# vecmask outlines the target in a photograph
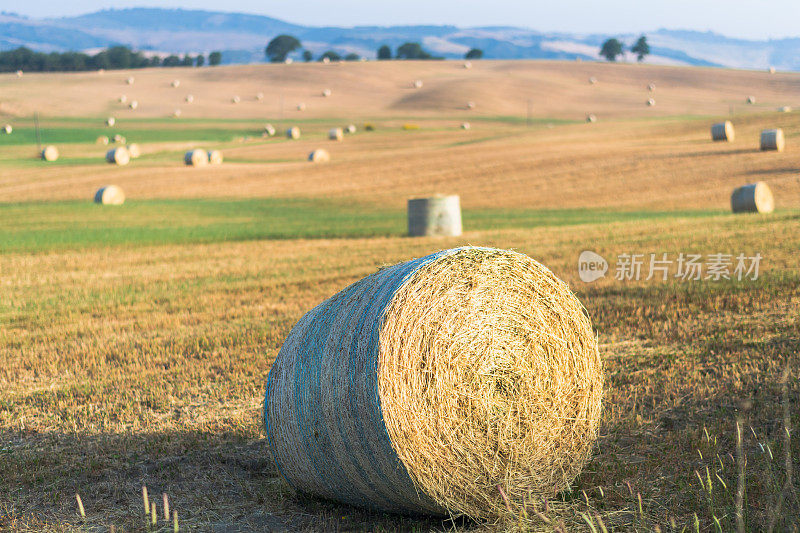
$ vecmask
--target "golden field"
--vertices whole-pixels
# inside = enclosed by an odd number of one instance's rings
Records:
[[[797,476],[800,349],[800,162],[800,113],[777,113],[778,106],[800,104],[799,74],[587,63],[478,61],[467,71],[460,62],[399,62],[158,69],[120,72],[0,76],[0,112],[15,132],[0,138],[0,484],[0,529],[13,531],[146,530],[140,493],[144,483],[157,503],[167,492],[185,531],[585,530],[646,531],[734,531],[738,482],[744,485],[743,519],[750,530],[790,531],[800,526]],[[293,494],[271,465],[260,411],[269,367],[291,326],[311,307],[379,267],[463,244],[514,248],[544,263],[573,288],[594,322],[606,367],[606,399],[597,450],[570,492],[516,504],[500,522],[488,524],[375,514]],[[683,280],[617,281],[613,273],[590,285],[578,278],[577,259],[582,250],[593,250],[610,260],[623,253],[763,255],[759,280]],[[409,197],[434,193],[460,194],[464,213],[463,238],[404,238],[404,204]],[[777,211],[770,215],[731,215],[728,201],[734,186],[766,180],[776,197]],[[143,155],[122,168],[105,164],[96,136],[116,133],[141,146]],[[222,149],[226,163],[202,168],[185,167],[182,153],[193,147]],[[96,188],[111,183],[122,186],[129,200],[119,208],[91,205]],[[785,153],[758,151],[759,131],[782,126],[788,139]],[[55,164],[38,161],[32,123],[38,111],[43,142],[58,146],[61,156]],[[711,143],[709,125],[729,118],[737,128],[735,143]],[[360,130],[339,143],[327,140],[327,129],[352,123]],[[304,159],[319,146],[331,152],[332,162],[315,166]],[[299,141],[287,141],[280,132],[296,124],[304,133]],[[135,112],[116,101],[122,93],[141,104]],[[275,138],[260,137],[265,122],[280,130]],[[77,515],[75,492],[82,496],[87,517]],[[107,115],[118,118],[114,128],[102,125]],[[598,123],[584,123],[587,113],[597,114]],[[744,431],[737,446],[736,420]]]

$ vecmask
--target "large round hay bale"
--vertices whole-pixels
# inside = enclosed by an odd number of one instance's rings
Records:
[[[421,80],[415,80],[412,85],[414,89],[419,89],[423,87],[423,81]]]
[[[208,155],[206,151],[197,149],[187,151],[184,157],[184,161],[186,165],[193,166],[206,166],[209,162]]]
[[[544,266],[525,255],[511,251],[472,247],[447,250],[380,270],[343,290],[306,314],[289,333],[268,375],[264,413],[268,443],[278,470],[290,485],[305,493],[377,510],[490,518],[504,513],[504,495],[517,506],[536,498],[549,497],[567,488],[585,464],[597,435],[603,394],[603,367],[590,319],[567,285]]]
[[[3,133],[6,134],[11,134],[13,131],[13,127],[9,124],[5,124],[2,129]]]
[[[785,147],[785,138],[782,129],[779,128],[775,129],[762,130],[760,137],[760,149],[763,151],[775,151],[782,152]]]
[[[731,197],[731,205],[733,213],[742,213],[746,212],[757,213],[771,213],[774,209],[774,199],[771,190],[765,182],[761,181],[754,184],[749,184],[735,189]]]
[[[746,100],[746,103],[749,104],[755,104],[756,100],[754,96],[748,96]]]
[[[316,149],[310,153],[308,157],[308,161],[315,163],[324,163],[330,161],[330,155],[328,151],[324,149]]]
[[[174,88],[178,88],[180,85],[180,80],[179,80],[176,79],[171,82],[171,87]]]
[[[209,150],[207,154],[209,164],[218,165],[223,163],[223,153],[219,150]]]
[[[115,125],[116,121],[114,117],[108,117],[105,122],[105,125],[108,127],[112,127]]]
[[[117,147],[107,151],[106,156],[106,161],[111,164],[121,165],[127,165],[130,161],[130,154],[125,147]]]
[[[459,195],[450,195],[448,196],[437,196],[426,198],[409,199],[407,203],[408,229],[409,236],[460,236],[462,232],[462,221]]]
[[[41,158],[45,161],[52,162],[57,160],[59,156],[58,150],[55,146],[49,145],[44,148],[41,153]]]
[[[357,132],[357,128],[354,124],[350,124],[345,128],[345,132],[349,134],[353,134]]]
[[[127,145],[127,149],[129,153],[131,159],[135,159],[141,156],[141,150],[138,144],[134,143]]]
[[[264,127],[264,135],[269,137],[273,137],[276,133],[274,126],[268,123]]]
[[[326,88],[321,93],[323,97],[330,97],[332,93],[331,89],[327,88]]]
[[[712,141],[722,141],[733,142],[735,139],[735,133],[733,125],[731,121],[724,121],[726,122],[713,124],[711,128]]]
[[[342,141],[344,136],[344,134],[342,128],[334,128],[330,129],[328,134],[329,136],[329,140],[338,141]]]
[[[133,110],[137,109],[138,105],[138,101],[134,100],[133,100],[129,103],[129,107],[132,111]]]
[[[125,200],[125,195],[122,189],[115,185],[108,185],[98,190],[95,195],[94,202],[105,205],[122,205]]]
[[[286,135],[288,139],[296,140],[300,138],[301,134],[300,128],[295,126],[296,127],[292,127],[287,130]]]

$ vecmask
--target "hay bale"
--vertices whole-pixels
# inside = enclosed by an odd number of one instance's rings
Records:
[[[444,251],[383,269],[347,288],[307,313],[290,332],[269,372],[263,409],[268,443],[279,472],[289,484],[304,493],[383,511],[465,515],[478,519],[507,514],[498,484],[515,507],[532,498],[550,497],[568,487],[586,463],[598,431],[603,393],[603,366],[590,319],[568,286],[540,263],[514,251],[470,247]]]
[[[327,150],[323,149],[316,149],[310,153],[308,157],[308,161],[315,163],[324,163],[330,161],[330,155]]]
[[[345,132],[349,134],[353,134],[357,132],[357,128],[354,124],[350,124],[345,128]]]
[[[134,77],[128,77],[126,80],[127,85],[133,85],[135,81]]]
[[[296,107],[297,111],[303,111],[307,108],[306,107],[305,103],[298,103]]]
[[[217,150],[209,150],[207,154],[209,164],[218,165],[223,163],[223,155],[221,151]]]
[[[722,141],[733,142],[735,139],[735,133],[733,125],[731,121],[724,121],[726,122],[713,124],[711,128],[712,141]]]
[[[276,131],[272,124],[267,124],[264,126],[264,130],[263,134],[264,136],[273,137],[276,133]]]
[[[330,97],[332,93],[331,89],[330,89],[327,88],[322,91],[322,97],[326,97],[324,98]]]
[[[129,108],[132,110],[136,110],[138,106],[138,101],[134,100],[133,100],[129,103]]]
[[[180,80],[179,80],[176,79],[171,82],[171,87],[174,88],[178,88],[180,85]]]
[[[301,135],[301,133],[300,128],[295,126],[288,129],[286,133],[288,139],[295,140],[299,139]]]
[[[655,84],[653,83],[649,83],[651,84],[648,84],[647,88],[649,92],[654,92],[656,88]]]
[[[108,127],[112,127],[114,126],[116,122],[114,117],[108,117],[105,122],[105,125]]]
[[[783,106],[779,108],[778,107],[778,111],[784,113],[788,113],[792,111],[792,107],[790,106]]]
[[[426,198],[409,199],[407,203],[408,229],[409,236],[460,236],[462,232],[462,225],[460,199],[458,195],[438,196]]]
[[[466,108],[468,110],[474,110],[476,106],[475,102],[471,101],[469,101],[468,103],[467,101]]]
[[[194,102],[194,96],[191,94],[187,94],[184,99],[187,104],[190,104]]]
[[[117,147],[110,150],[106,152],[106,162],[110,164],[115,164],[120,166],[127,165],[130,161],[130,154],[125,147]]]
[[[593,76],[588,79],[589,83],[593,85],[597,83],[597,79]]]
[[[257,101],[262,101],[264,98],[264,96],[263,92],[258,92],[255,97]]]
[[[471,124],[468,122],[463,122],[460,127],[461,127],[462,130],[470,130],[471,128]]]
[[[288,57],[284,60],[284,64],[285,64],[289,65],[293,63],[293,59]]]
[[[463,68],[466,69],[471,69],[472,67],[472,63],[469,61],[465,61],[463,64]]]
[[[94,202],[103,205],[122,205],[125,200],[125,195],[122,189],[115,185],[109,185],[99,189],[94,196]]]
[[[330,57],[326,56],[322,58],[322,63],[324,64],[328,64],[332,61],[330,61]]]
[[[746,100],[746,103],[749,104],[755,104],[756,100],[754,96],[748,96]]]
[[[120,134],[115,134],[112,138],[113,142],[115,143],[119,143],[123,144],[126,142],[126,138]]]
[[[592,114],[588,114],[586,117],[586,122],[589,123],[594,123],[598,120],[597,119],[596,115]]]
[[[141,150],[138,144],[134,143],[127,145],[127,149],[129,153],[131,159],[135,159],[141,156]]]
[[[98,136],[96,140],[96,144],[107,145],[109,144],[109,137],[105,136]]]
[[[376,128],[374,124],[370,123],[365,123],[364,126],[363,125],[365,131],[375,131]]]
[[[343,132],[342,128],[333,128],[331,129],[330,129],[328,134],[329,138],[329,140],[338,141],[342,141],[344,136],[344,132]]]
[[[196,149],[189,151],[185,153],[184,160],[185,164],[191,166],[206,166],[209,162],[207,151]]]
[[[45,161],[52,162],[57,160],[59,156],[58,150],[55,146],[49,145],[44,148],[41,153],[41,159]]]
[[[233,104],[237,104],[240,103],[241,100],[239,96],[237,95],[236,95],[232,97],[231,101]]]
[[[415,80],[412,85],[414,89],[419,89],[423,87],[423,81],[421,80]]]
[[[647,106],[652,107],[656,105],[656,103],[654,99],[651,98],[647,100]]]
[[[19,78],[21,78],[23,75],[23,71],[21,70],[17,70],[16,72],[16,76]]]
[[[181,109],[175,109],[173,112],[172,117],[175,118],[179,118],[182,114],[182,113]]]
[[[4,134],[11,134],[13,131],[13,127],[9,124],[5,124],[2,129]]]
[[[782,152],[785,147],[785,138],[782,129],[779,128],[775,129],[762,130],[760,137],[760,149],[763,151],[775,151]]]
[[[774,211],[774,199],[771,190],[765,182],[761,181],[753,184],[749,184],[735,189],[732,194],[731,199],[731,206],[733,213],[770,213]]]
[[[768,70],[769,73],[771,74],[775,74],[776,72],[776,71],[775,67],[771,66],[770,66]]]
[[[126,103],[127,101],[127,96],[123,94],[119,96],[118,101],[120,103]]]

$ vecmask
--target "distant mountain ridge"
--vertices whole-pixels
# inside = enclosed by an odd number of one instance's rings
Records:
[[[402,26],[315,27],[298,25],[261,15],[180,9],[132,8],[128,9],[109,9],[74,17],[43,19],[32,19],[9,13],[0,13],[0,51],[24,46],[40,51],[93,50],[119,44],[141,50],[162,53],[207,53],[213,50],[222,50],[225,63],[259,62],[264,60],[263,49],[267,42],[278,33],[294,34],[317,56],[328,49],[374,59],[378,47],[385,43],[393,48],[407,41],[418,41],[433,54],[447,58],[459,58],[472,47],[482,48],[487,59],[596,59],[601,42],[612,36],[631,44],[638,35],[546,33],[524,28],[508,27]],[[653,55],[648,57],[649,63],[762,69],[772,66],[784,70],[800,70],[800,38],[757,41],[731,38],[709,32],[661,29],[647,34]]]

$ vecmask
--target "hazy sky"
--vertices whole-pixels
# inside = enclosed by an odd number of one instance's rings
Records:
[[[525,0],[310,0],[148,0],[0,0],[0,10],[11,11],[34,17],[74,15],[109,7],[177,7],[257,13],[307,25],[329,25],[450,24],[462,26],[503,25],[522,26],[544,31],[563,31],[587,33],[636,33],[660,28],[709,30],[735,37],[754,38],[800,37],[800,0],[563,0],[559,1]]]

